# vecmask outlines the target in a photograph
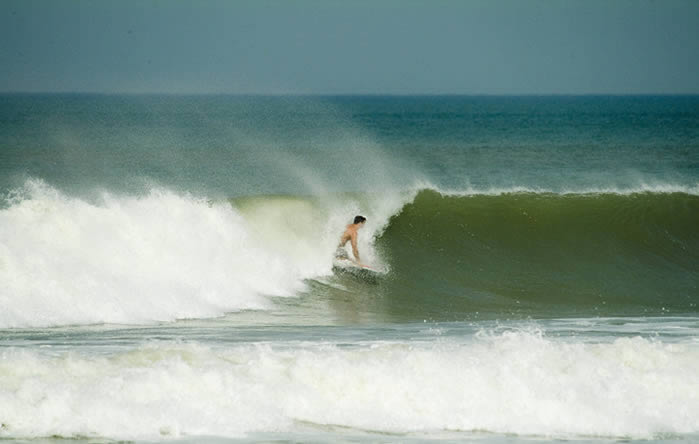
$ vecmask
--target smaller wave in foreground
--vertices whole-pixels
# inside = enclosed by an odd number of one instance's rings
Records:
[[[668,344],[641,338],[622,338],[606,344],[555,341],[536,332],[510,331],[498,334],[482,333],[463,341],[417,342],[372,342],[354,346],[320,343],[273,343],[238,345],[221,349],[194,344],[153,343],[109,355],[50,352],[18,348],[5,350],[0,365],[3,382],[0,391],[1,438],[65,437],[106,437],[120,439],[157,439],[196,436],[240,437],[255,432],[294,432],[311,424],[385,433],[473,431],[567,438],[585,436],[646,438],[699,433],[699,398],[695,395],[699,382],[699,350],[696,343]]]

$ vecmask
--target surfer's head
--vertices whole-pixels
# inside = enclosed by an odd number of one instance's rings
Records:
[[[355,216],[353,224],[360,224],[365,222],[366,220],[366,218],[360,215],[356,215],[358,216]]]

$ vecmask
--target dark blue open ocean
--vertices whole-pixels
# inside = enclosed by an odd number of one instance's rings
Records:
[[[25,440],[240,442],[386,442],[465,441],[500,443],[565,440],[575,442],[692,442],[699,439],[699,96],[418,96],[231,96],[27,95],[0,95],[0,439]],[[333,269],[333,254],[343,228],[359,213],[368,219],[358,236],[362,260],[382,272],[376,275]]]

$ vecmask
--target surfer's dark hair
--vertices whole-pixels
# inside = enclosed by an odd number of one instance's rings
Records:
[[[366,218],[360,215],[357,215],[356,217],[355,215],[354,222],[352,223],[356,224],[361,223],[366,221]]]

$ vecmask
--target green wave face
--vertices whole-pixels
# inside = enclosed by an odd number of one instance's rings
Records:
[[[421,315],[437,318],[462,318],[470,314],[557,315],[598,315],[664,314],[696,312],[699,298],[699,196],[680,193],[594,194],[554,194],[520,193],[496,195],[450,196],[424,189],[392,219],[375,244],[391,264],[391,278],[383,287],[392,297],[387,298],[394,313],[411,317]]]

